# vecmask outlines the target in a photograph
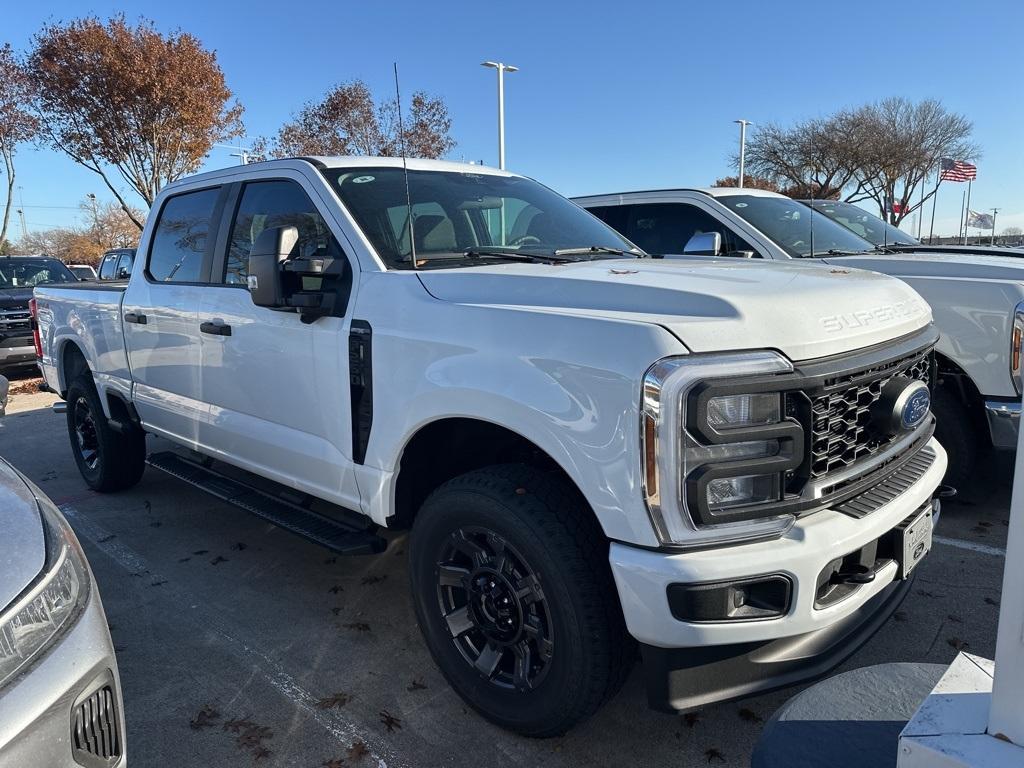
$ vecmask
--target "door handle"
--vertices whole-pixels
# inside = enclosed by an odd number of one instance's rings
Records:
[[[218,320],[213,321],[205,321],[200,324],[200,332],[213,335],[228,336],[232,336],[232,329],[230,325]]]
[[[147,316],[144,314],[132,312],[128,312],[123,315],[124,322],[132,324],[148,324]]]

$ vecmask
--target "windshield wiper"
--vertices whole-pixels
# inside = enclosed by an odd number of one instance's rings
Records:
[[[549,254],[508,250],[502,250],[495,248],[471,248],[464,251],[462,255],[468,258],[496,258],[520,262],[535,263],[539,261],[570,262],[576,259],[565,258],[557,251],[553,254]]]
[[[553,251],[554,256],[589,255],[594,256],[600,254],[609,254],[621,256],[629,255],[639,257],[640,253],[636,250],[628,250],[602,246],[591,246],[587,247],[579,247],[557,249]]]
[[[829,249],[825,255],[838,256],[861,255],[872,252],[873,249],[868,249],[853,251],[854,250]]]

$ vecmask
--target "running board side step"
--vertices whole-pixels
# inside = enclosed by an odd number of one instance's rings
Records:
[[[373,532],[373,528],[362,530],[261,490],[172,452],[160,452],[148,456],[147,464],[188,483],[224,501],[260,517],[277,526],[342,555],[364,555],[381,553],[386,549],[387,540]]]

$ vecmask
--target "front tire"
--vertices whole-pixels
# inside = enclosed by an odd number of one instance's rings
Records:
[[[491,722],[530,737],[557,736],[591,715],[620,688],[635,654],[626,630],[608,564],[608,544],[583,501],[559,479],[523,465],[506,465],[469,472],[442,485],[427,499],[416,517],[410,540],[410,571],[414,603],[422,633],[436,663],[456,692]]]
[[[958,490],[958,499],[965,501],[975,501],[986,484],[977,476],[985,471],[983,459],[988,451],[977,425],[965,403],[946,387],[938,386],[935,392],[932,409],[936,419],[935,437],[948,454],[948,467],[943,482]]]
[[[104,414],[98,393],[90,375],[83,372],[72,381],[67,390],[67,424],[72,451],[80,473],[89,487],[98,492],[114,492],[132,487],[140,480],[145,468],[145,436],[143,431],[134,425],[127,425],[124,431],[115,431]]]

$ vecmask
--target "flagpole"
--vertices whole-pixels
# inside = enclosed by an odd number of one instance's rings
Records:
[[[964,234],[963,239],[963,244],[966,245],[968,237],[968,225],[970,214],[970,207],[969,209],[970,201],[972,180],[968,180],[968,185],[966,201]]]
[[[933,243],[935,214],[937,199],[937,192],[941,182],[941,159],[937,170],[937,174],[935,190],[933,194],[933,206],[929,237],[929,245]]]
[[[966,190],[962,194],[962,205],[961,214],[958,231],[957,240],[962,243],[963,239],[964,227],[964,212],[965,208]]]

